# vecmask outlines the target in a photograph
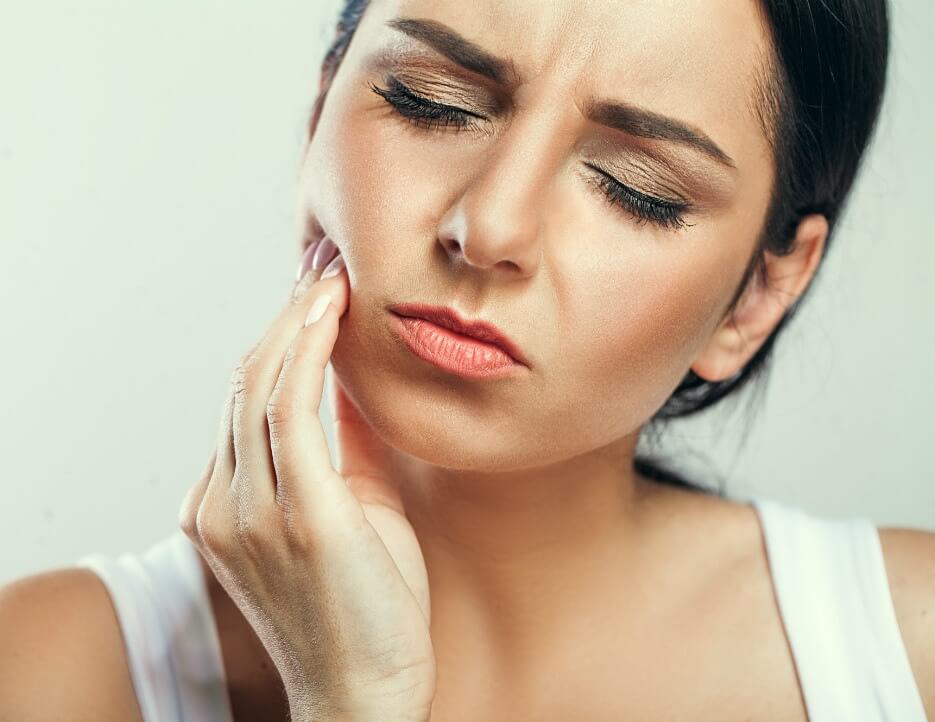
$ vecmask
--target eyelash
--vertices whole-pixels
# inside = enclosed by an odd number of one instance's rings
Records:
[[[402,117],[416,126],[429,129],[433,128],[453,126],[460,130],[468,128],[480,129],[477,123],[469,118],[485,119],[483,117],[455,107],[435,102],[414,93],[405,85],[391,75],[387,81],[390,88],[381,88],[369,82],[370,88],[392,106]]]
[[[418,127],[428,129],[455,127],[459,130],[468,129],[476,130],[480,128],[472,118],[485,118],[462,109],[435,102],[414,93],[396,78],[390,75],[387,81],[389,88],[381,88],[369,82],[371,90],[383,98],[405,120]],[[650,222],[662,228],[680,229],[692,225],[685,222],[683,215],[690,208],[690,204],[665,200],[643,193],[621,183],[598,167],[585,163],[599,175],[593,182],[603,191],[603,196],[618,210],[623,210],[635,217],[638,223]]]
[[[596,166],[586,163],[585,165],[598,173],[596,183],[604,192],[605,197],[618,208],[622,207],[637,217],[637,223],[651,222],[663,228],[680,229],[694,225],[685,221],[683,214],[691,208],[690,203],[665,200],[646,194],[621,183]]]

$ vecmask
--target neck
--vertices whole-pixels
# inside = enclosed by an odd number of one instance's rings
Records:
[[[400,495],[425,557],[430,585],[433,641],[442,646],[449,637],[460,654],[475,643],[478,655],[503,659],[532,658],[581,620],[613,609],[607,595],[625,589],[626,580],[638,577],[637,565],[645,554],[644,543],[653,526],[650,515],[665,490],[633,471],[633,438],[548,467],[502,472],[461,471],[434,466],[394,450],[394,478],[401,480]]]

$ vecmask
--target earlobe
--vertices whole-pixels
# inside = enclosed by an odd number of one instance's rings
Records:
[[[739,372],[771,334],[794,301],[800,297],[813,278],[821,259],[828,231],[828,221],[822,214],[808,214],[799,222],[792,252],[783,256],[766,253],[765,260],[767,280],[763,282],[754,274],[736,307],[718,326],[706,346],[690,367],[697,375],[711,382],[722,381]]]

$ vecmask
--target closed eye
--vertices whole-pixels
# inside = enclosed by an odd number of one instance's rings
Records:
[[[598,174],[590,181],[598,186],[609,201],[636,217],[638,223],[650,222],[662,228],[680,229],[694,225],[684,220],[684,214],[691,209],[691,204],[685,201],[673,201],[656,197],[633,188],[623,183],[593,164],[585,163],[585,166],[595,170]]]
[[[459,130],[467,129],[476,130],[484,130],[477,120],[487,120],[484,116],[472,112],[465,109],[431,100],[415,93],[407,86],[393,76],[389,76],[387,82],[389,87],[383,89],[369,82],[371,90],[382,97],[389,104],[404,118],[419,127],[428,129],[454,127]]]
[[[425,129],[435,129],[453,127],[457,130],[473,130],[487,133],[486,129],[476,121],[487,119],[483,116],[465,109],[431,100],[416,93],[391,74],[387,79],[388,87],[384,88],[368,83],[371,90],[382,98],[404,119],[415,126]],[[686,201],[672,201],[659,198],[635,189],[622,183],[596,165],[585,163],[598,174],[587,180],[601,190],[604,197],[618,210],[622,210],[636,219],[638,223],[649,222],[663,229],[680,229],[693,225],[685,222],[683,214],[692,207]]]

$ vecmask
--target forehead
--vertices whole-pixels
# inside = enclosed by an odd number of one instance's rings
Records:
[[[752,106],[756,71],[767,54],[768,36],[756,0],[495,0],[378,0],[370,10],[381,19],[379,33],[400,42],[414,42],[382,24],[393,17],[439,20],[489,52],[510,60],[521,82],[517,95],[566,94],[582,105],[588,97],[626,101],[687,122],[702,129],[735,159],[760,157],[766,142]]]

